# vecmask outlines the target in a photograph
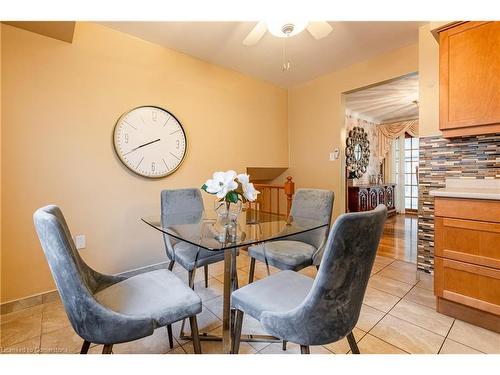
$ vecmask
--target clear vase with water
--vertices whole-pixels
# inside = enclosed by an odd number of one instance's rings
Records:
[[[242,202],[232,203],[224,201],[216,201],[214,207],[217,214],[217,220],[214,225],[214,229],[216,234],[216,239],[220,242],[234,242],[238,239],[240,230],[238,222],[238,217],[242,210]]]

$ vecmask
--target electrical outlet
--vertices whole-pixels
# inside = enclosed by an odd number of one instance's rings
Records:
[[[78,250],[86,248],[86,236],[84,235],[76,235],[75,238],[75,245]]]

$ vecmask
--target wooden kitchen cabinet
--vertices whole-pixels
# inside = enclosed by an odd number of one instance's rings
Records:
[[[461,198],[435,197],[435,264],[434,287],[437,300],[437,310],[443,313],[500,333],[500,201],[496,200],[467,199]]]
[[[439,30],[440,56],[440,129],[445,137],[450,137],[496,133],[500,133],[500,22],[496,21],[488,22],[464,22]]]

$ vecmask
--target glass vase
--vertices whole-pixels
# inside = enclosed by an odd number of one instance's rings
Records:
[[[238,241],[240,230],[238,222],[238,217],[242,210],[242,202],[233,203],[222,201],[216,201],[214,207],[217,214],[217,220],[214,226],[216,239],[220,242],[224,243]]]

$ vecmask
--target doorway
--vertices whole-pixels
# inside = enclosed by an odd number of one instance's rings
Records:
[[[370,190],[376,190],[378,199],[375,204],[359,205],[360,211],[368,210],[381,203],[393,202],[395,215],[388,218],[379,249],[379,254],[389,256],[407,261],[416,262],[417,246],[418,179],[419,148],[418,131],[418,73],[408,75],[350,92],[345,94],[345,131],[347,136],[354,127],[363,129],[370,144],[370,153],[369,162],[364,173],[358,177],[349,172],[349,163],[359,159],[352,157],[350,162],[347,154],[345,159],[346,171],[346,212],[353,210],[348,200],[359,199],[352,191],[365,191],[369,200],[375,196]],[[387,193],[391,187],[395,190],[393,195]]]

